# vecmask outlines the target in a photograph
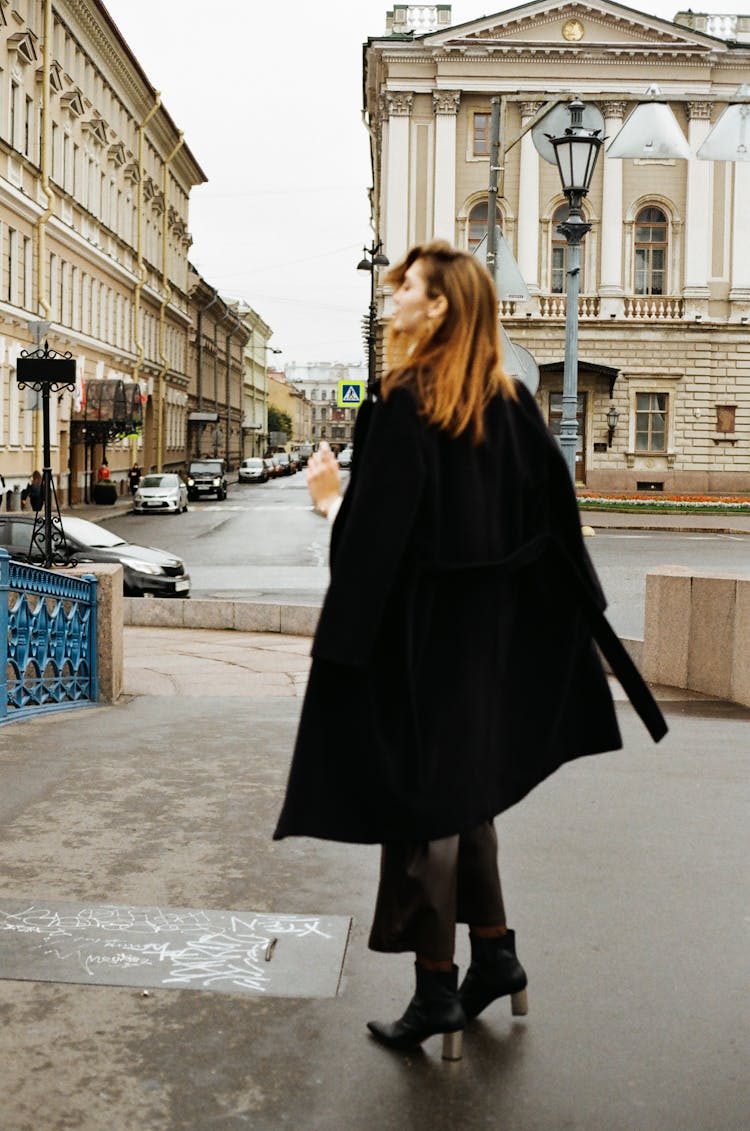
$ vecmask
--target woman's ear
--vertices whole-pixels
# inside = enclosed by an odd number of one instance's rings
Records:
[[[431,318],[441,318],[446,314],[448,307],[447,299],[445,295],[441,294],[431,300],[427,310],[427,316]]]

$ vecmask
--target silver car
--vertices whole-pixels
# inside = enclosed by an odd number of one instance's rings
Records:
[[[238,471],[238,478],[240,482],[267,482],[269,476],[264,460],[258,457],[248,457],[240,463]]]
[[[187,510],[188,500],[187,486],[177,474],[167,473],[165,474],[149,474],[142,477],[134,496],[134,509],[136,513],[143,513],[147,511],[166,511],[172,513],[180,513]]]

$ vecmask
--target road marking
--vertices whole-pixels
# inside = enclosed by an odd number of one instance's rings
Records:
[[[313,512],[313,507],[310,505],[298,505],[286,503],[279,503],[272,505],[210,505],[200,507],[200,512],[223,512],[232,511],[236,512],[261,511],[276,512],[280,510],[289,511],[302,511]],[[199,513],[195,509],[192,513]]]

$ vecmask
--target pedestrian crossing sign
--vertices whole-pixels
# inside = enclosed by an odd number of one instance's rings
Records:
[[[366,382],[358,380],[342,380],[338,382],[338,390],[337,405],[340,407],[346,407],[355,408],[360,406],[365,396]]]

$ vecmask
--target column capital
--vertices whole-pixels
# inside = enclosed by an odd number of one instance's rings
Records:
[[[544,103],[541,101],[528,100],[519,103],[521,117],[522,119],[532,117],[537,113]]]
[[[440,115],[456,115],[458,110],[461,95],[459,91],[434,91],[432,97],[434,113]]]
[[[604,104],[604,115],[605,119],[616,119],[623,120],[627,104],[625,100],[607,100]]]
[[[685,103],[689,120],[710,120],[712,107],[711,102],[701,101],[689,101]]]
[[[412,111],[414,96],[413,92],[399,91],[387,91],[382,96],[382,111],[384,117],[409,117]]]

